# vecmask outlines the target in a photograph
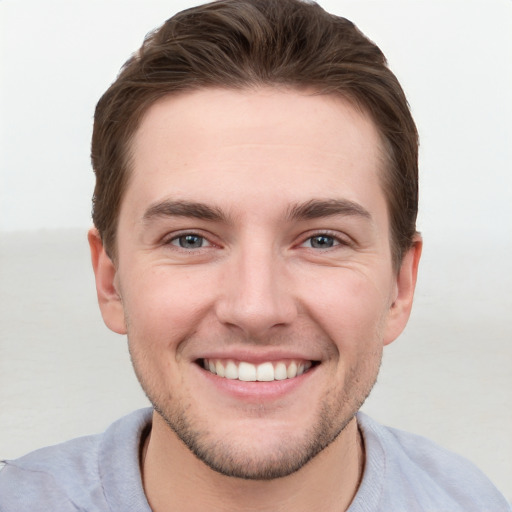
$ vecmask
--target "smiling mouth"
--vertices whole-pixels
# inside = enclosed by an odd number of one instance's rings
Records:
[[[242,361],[211,359],[202,359],[198,361],[203,368],[211,373],[223,378],[248,382],[271,382],[269,381],[292,379],[300,376],[319,363],[314,361],[294,360],[271,362],[264,362],[260,364],[254,364]]]

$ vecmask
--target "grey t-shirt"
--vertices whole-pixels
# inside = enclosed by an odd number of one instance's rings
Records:
[[[144,495],[139,468],[140,439],[151,423],[151,408],[135,412],[117,421],[102,434],[80,438],[58,445],[38,450],[16,460],[8,461],[0,472],[0,512],[56,512],[87,511],[152,512]],[[360,412],[357,419],[365,441],[366,461],[362,483],[348,512],[511,512],[511,507],[486,477],[468,461],[439,447],[427,439],[380,425]]]

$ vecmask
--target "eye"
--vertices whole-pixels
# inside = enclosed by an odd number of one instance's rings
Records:
[[[340,240],[333,236],[326,234],[320,234],[313,236],[304,241],[302,245],[305,247],[316,249],[328,249],[338,245],[340,245]]]
[[[174,238],[169,242],[172,245],[174,245],[184,249],[197,249],[211,245],[205,238],[197,234],[190,233],[188,234],[184,234]]]

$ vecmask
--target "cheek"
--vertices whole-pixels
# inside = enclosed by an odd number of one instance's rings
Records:
[[[170,268],[163,267],[143,273],[135,279],[125,280],[122,289],[123,305],[130,336],[138,343],[143,340],[144,344],[150,345],[163,344],[175,345],[197,327],[200,318],[204,317],[211,301],[211,295],[206,288],[212,281],[181,269],[178,273]]]
[[[330,338],[346,345],[352,344],[357,345],[356,350],[360,348],[361,342],[381,341],[383,328],[389,307],[389,283],[379,280],[379,276],[369,275],[362,272],[346,269],[335,269],[338,271],[321,279],[314,279],[315,285],[313,290],[308,286],[309,292],[301,297],[308,297],[303,301],[309,315],[326,331]]]

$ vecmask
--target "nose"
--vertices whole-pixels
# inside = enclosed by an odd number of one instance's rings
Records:
[[[223,274],[223,281],[216,306],[216,314],[219,321],[223,324],[240,331],[248,338],[257,339],[269,334],[277,329],[289,326],[297,316],[297,305],[293,291],[293,280],[283,258],[269,247],[253,247],[248,248],[233,255]]]

